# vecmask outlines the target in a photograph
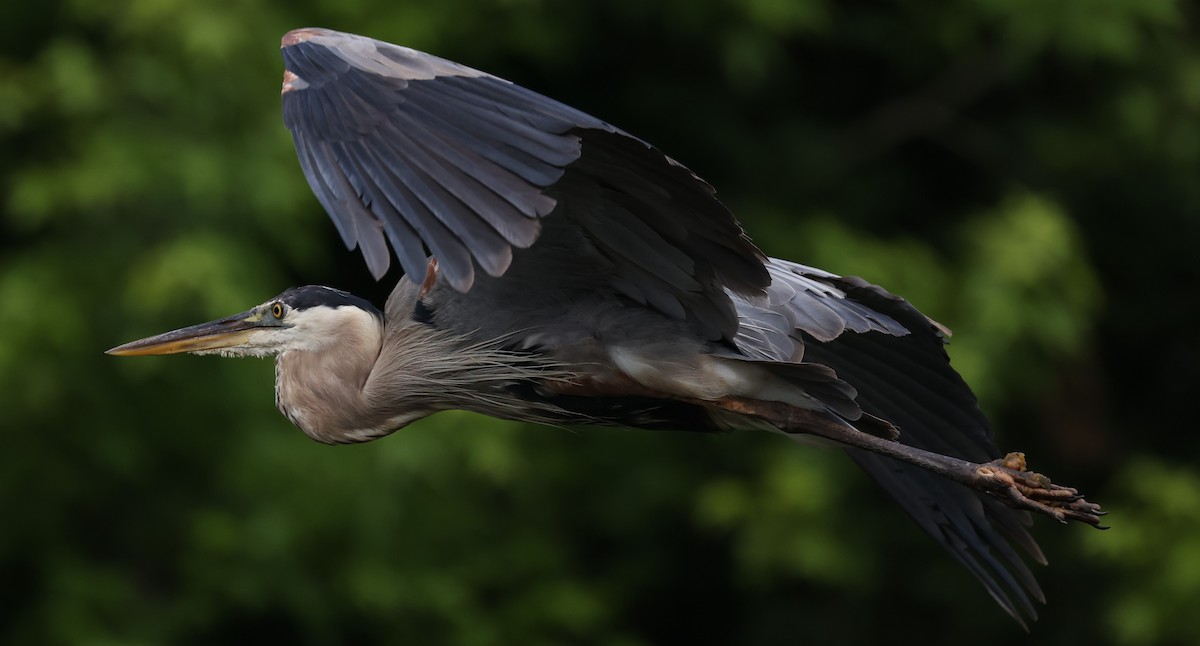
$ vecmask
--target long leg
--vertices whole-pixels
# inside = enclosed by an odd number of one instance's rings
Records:
[[[924,450],[863,432],[816,411],[799,408],[780,403],[734,397],[726,397],[715,404],[728,411],[762,418],[789,432],[809,434],[906,462],[961,483],[973,489],[991,494],[1012,507],[1043,513],[1065,523],[1073,519],[1101,528],[1100,517],[1104,514],[1099,505],[1088,502],[1076,489],[1053,484],[1046,476],[1026,470],[1024,454],[1011,452],[1004,458],[981,464]]]

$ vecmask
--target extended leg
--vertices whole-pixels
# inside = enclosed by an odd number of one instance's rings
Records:
[[[1043,513],[1065,523],[1073,519],[1101,528],[1100,517],[1105,514],[1098,505],[1086,501],[1076,489],[1053,484],[1046,476],[1026,470],[1024,454],[1010,453],[1004,458],[981,464],[928,451],[859,431],[827,417],[822,413],[777,403],[733,397],[728,397],[717,402],[720,407],[733,412],[762,418],[788,431],[809,434],[906,462],[961,483],[973,489],[991,494],[1012,507]]]

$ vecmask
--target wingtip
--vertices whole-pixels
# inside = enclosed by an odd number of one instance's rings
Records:
[[[320,28],[301,28],[289,31],[281,38],[281,49],[295,45],[327,32],[328,31]]]

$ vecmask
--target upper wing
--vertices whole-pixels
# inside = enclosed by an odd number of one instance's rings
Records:
[[[724,288],[749,296],[761,295],[770,281],[761,254],[707,183],[651,146],[587,114],[491,75],[417,51],[367,38],[321,29],[289,31],[281,43],[286,71],[282,109],[310,186],[333,219],[348,247],[359,246],[372,273],[379,278],[390,265],[389,241],[407,275],[418,283],[425,275],[427,251],[437,259],[440,273],[456,289],[464,293],[474,284],[476,263],[489,275],[500,276],[510,267],[513,250],[532,246],[541,233],[540,218],[569,210],[598,254],[612,264],[610,289],[674,317],[695,321],[707,335],[733,336],[737,320]]]

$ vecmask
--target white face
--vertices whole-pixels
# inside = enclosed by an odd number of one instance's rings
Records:
[[[318,306],[301,309],[295,309],[280,301],[270,301],[252,309],[252,317],[257,317],[262,326],[247,330],[237,343],[224,347],[212,347],[192,351],[193,354],[247,357],[263,357],[276,355],[291,351],[322,351],[349,335],[376,339],[382,334],[382,325],[377,317],[359,308],[346,305],[336,307]]]

